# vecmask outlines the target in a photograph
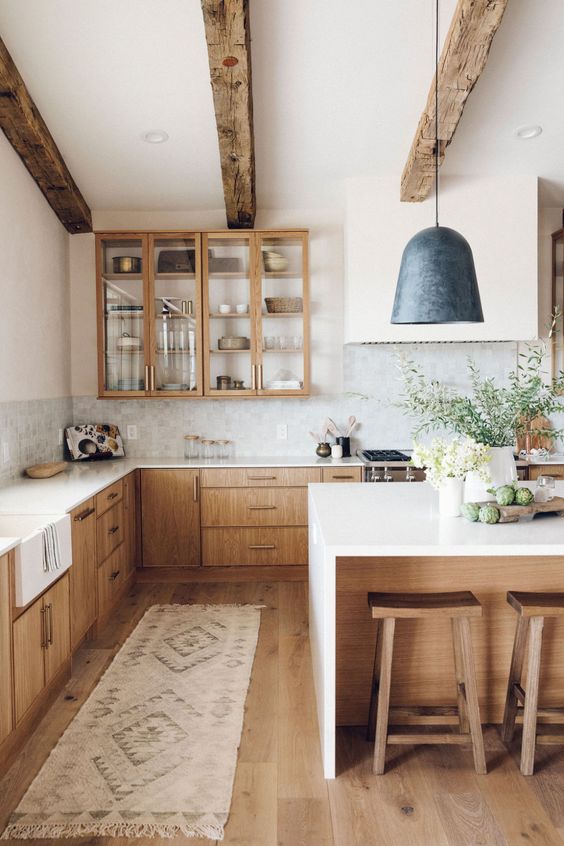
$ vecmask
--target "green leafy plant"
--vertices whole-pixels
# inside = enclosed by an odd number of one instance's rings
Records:
[[[398,355],[398,364],[403,384],[403,394],[397,404],[404,412],[418,421],[413,433],[415,439],[423,433],[439,429],[446,429],[492,447],[514,446],[517,436],[527,433],[558,437],[564,430],[535,429],[532,422],[538,417],[564,411],[564,372],[560,371],[555,377],[549,378],[545,369],[548,346],[545,340],[528,345],[525,352],[520,353],[515,371],[508,374],[506,385],[498,385],[493,378],[483,376],[473,360],[469,358],[467,364],[470,386],[469,394],[463,394],[437,380],[429,381],[419,366],[411,359],[402,355]],[[560,314],[555,312],[550,326],[549,339],[553,336]]]

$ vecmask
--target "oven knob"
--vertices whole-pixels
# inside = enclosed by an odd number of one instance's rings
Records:
[[[378,468],[372,468],[370,475],[370,482],[377,482],[381,481],[381,476]]]
[[[386,482],[391,482],[393,481],[393,477],[389,472],[387,467],[384,468],[384,472],[383,481]]]
[[[415,480],[415,476],[410,467],[406,467],[406,472],[405,481],[410,482],[414,482]]]

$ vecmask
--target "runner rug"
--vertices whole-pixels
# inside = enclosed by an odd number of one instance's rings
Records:
[[[177,834],[221,840],[229,812],[246,698],[260,625],[260,611],[254,606],[171,605],[150,607],[57,744],[10,819],[1,839],[93,837],[172,837]]]

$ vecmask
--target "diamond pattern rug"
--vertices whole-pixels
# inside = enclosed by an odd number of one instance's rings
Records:
[[[110,667],[57,744],[10,819],[1,839],[32,839],[79,837],[172,837],[177,834],[223,840],[224,826],[228,818],[246,698],[260,625],[260,611],[254,606],[169,605],[151,607],[114,659]]]

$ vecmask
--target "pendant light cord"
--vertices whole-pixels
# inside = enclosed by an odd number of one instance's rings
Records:
[[[435,225],[439,228],[439,188],[438,184],[439,176],[439,126],[438,103],[438,73],[439,51],[439,0],[436,0],[435,19]]]

